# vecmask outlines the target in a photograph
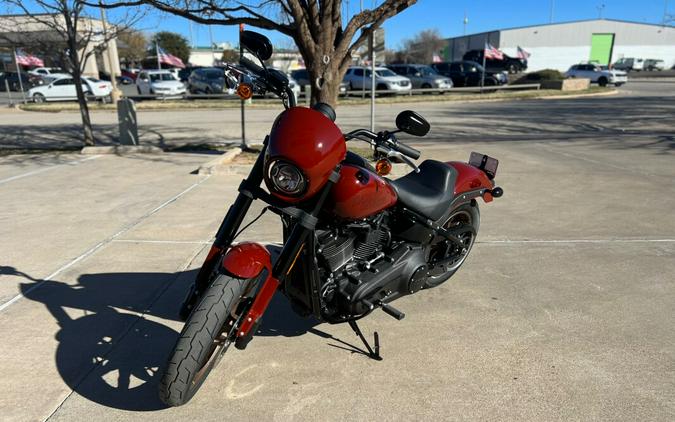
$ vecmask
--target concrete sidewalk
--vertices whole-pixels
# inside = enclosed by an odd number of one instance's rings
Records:
[[[165,409],[156,397],[158,374],[182,326],[177,320],[178,307],[238,186],[241,176],[190,174],[210,156],[185,154],[129,157],[62,155],[0,157],[1,226],[0,309],[0,410],[3,420],[376,420],[672,420],[675,416],[675,330],[672,319],[675,306],[675,222],[671,217],[675,204],[675,170],[670,157],[640,138],[619,145],[587,139],[561,142],[517,141],[425,144],[422,156],[444,160],[465,159],[473,149],[500,158],[498,181],[505,191],[504,197],[481,207],[482,217],[479,240],[462,270],[447,284],[396,302],[408,316],[400,323],[380,312],[363,321],[364,332],[380,331],[384,361],[372,362],[357,351],[361,345],[348,327],[320,324],[294,316],[283,299],[275,298],[259,334],[244,353],[231,349],[192,402],[183,408]],[[242,239],[280,240],[280,229],[275,217],[266,215],[242,235]],[[262,207],[254,206],[248,218],[253,218]]]

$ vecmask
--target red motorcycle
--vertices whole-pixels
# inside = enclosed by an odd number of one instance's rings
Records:
[[[297,107],[285,75],[261,64],[271,56],[272,48],[268,39],[254,32],[243,31],[241,42],[246,51],[256,57],[262,66],[243,56],[240,66],[227,68],[228,77],[236,76],[237,92],[243,97],[256,93],[272,92],[283,100],[285,109],[276,119],[250,174],[240,185],[238,195],[221,224],[209,253],[181,310],[181,316],[186,322],[166,367],[160,386],[160,397],[169,406],[179,406],[190,400],[230,345],[244,350],[260,325],[267,306],[278,289],[283,293],[297,313],[330,323],[348,323],[363,342],[371,358],[381,360],[377,332],[372,348],[355,322],[379,308],[400,321],[405,315],[390,304],[398,298],[440,285],[456,272],[469,254],[479,227],[479,211],[476,199],[480,197],[487,203],[504,193],[493,181],[498,161],[484,155],[472,153],[469,163],[426,160],[417,167],[412,160],[420,157],[419,151],[398,141],[395,134],[401,132],[417,136],[425,136],[431,126],[414,111],[404,111],[396,117],[397,130],[375,133],[361,128],[344,135],[334,123],[336,113],[329,105],[320,103],[311,108]],[[253,200],[260,200],[269,205],[264,209],[279,214],[283,226],[283,247],[276,247],[247,242],[233,243]],[[379,160],[374,168],[366,159],[346,150],[347,140],[361,140],[370,144]],[[396,180],[385,179],[393,161],[407,163],[414,171]]]

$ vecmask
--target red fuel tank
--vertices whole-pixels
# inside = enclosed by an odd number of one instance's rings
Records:
[[[386,180],[369,170],[349,164],[343,164],[340,173],[340,179],[331,190],[326,206],[337,216],[344,219],[361,219],[377,213],[396,204],[397,200],[396,193]]]

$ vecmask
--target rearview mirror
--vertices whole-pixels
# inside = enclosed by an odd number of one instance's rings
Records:
[[[273,49],[270,40],[262,34],[255,32],[246,30],[241,33],[240,41],[243,47],[257,57],[259,60],[264,61],[268,60],[272,55]]]
[[[416,136],[425,136],[430,129],[430,124],[419,114],[410,110],[406,110],[400,113],[399,113],[396,119],[396,126],[401,131]]]

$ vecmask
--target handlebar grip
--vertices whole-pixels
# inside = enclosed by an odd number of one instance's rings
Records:
[[[395,149],[402,153],[403,154],[415,160],[419,158],[421,154],[420,151],[405,144],[400,142],[399,141],[396,145]]]

